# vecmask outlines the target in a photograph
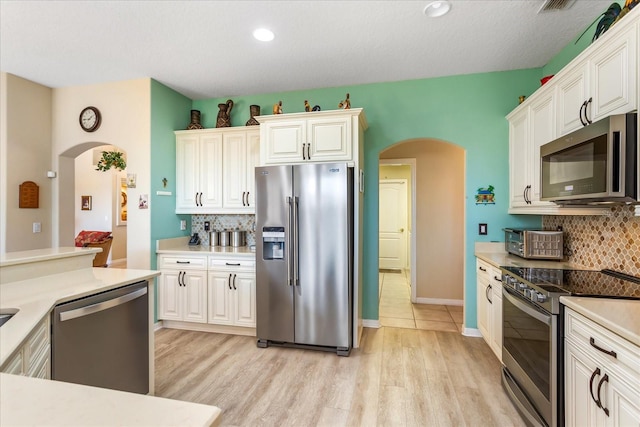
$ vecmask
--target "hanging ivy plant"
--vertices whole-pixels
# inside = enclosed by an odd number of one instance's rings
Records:
[[[102,151],[102,157],[98,162],[96,166],[98,171],[107,171],[111,169],[111,168],[115,168],[121,171],[126,168],[126,162],[123,157],[123,153],[116,151]]]

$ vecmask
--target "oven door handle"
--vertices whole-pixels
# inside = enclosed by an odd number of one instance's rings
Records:
[[[503,296],[505,297],[517,308],[522,311],[540,321],[548,325],[551,325],[551,316],[542,313],[528,305],[522,302],[517,298],[513,296],[510,292],[503,288]]]

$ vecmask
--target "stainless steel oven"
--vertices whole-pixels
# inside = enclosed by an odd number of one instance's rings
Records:
[[[512,399],[525,418],[533,425],[557,426],[557,422],[559,393],[558,380],[559,364],[563,362],[558,356],[560,330],[558,316],[534,304],[522,294],[503,285],[503,382]]]

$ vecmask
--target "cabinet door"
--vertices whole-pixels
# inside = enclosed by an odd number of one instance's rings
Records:
[[[222,193],[222,136],[219,132],[215,134],[205,135],[200,136],[199,179],[200,184],[199,189],[201,194],[198,201],[200,205],[197,212],[202,212],[208,209],[222,208],[223,204]]]
[[[255,167],[260,165],[260,134],[258,130],[247,132],[246,157],[246,181],[247,201],[249,209],[251,213],[255,213]]]
[[[488,294],[489,290],[489,284],[487,276],[485,275],[478,274],[477,281],[477,317],[478,328],[485,340],[490,345],[491,340],[490,335],[491,331],[489,325],[491,310]]]
[[[592,397],[592,392],[595,397],[597,390],[597,385],[601,378],[602,373],[597,376],[596,370],[598,367],[594,361],[582,353],[577,347],[570,343],[565,343],[566,352],[565,359],[565,419],[567,427],[586,427],[600,425],[604,424],[598,422],[599,412],[603,412],[597,406]]]
[[[635,384],[639,387],[633,390],[620,381],[616,376],[611,376],[609,384],[609,391],[606,398],[603,398],[603,405],[610,410],[610,415],[607,419],[607,424],[613,427],[636,426],[640,426],[640,385]]]
[[[228,272],[209,272],[208,277],[208,323],[214,324],[233,325],[232,310],[232,300],[233,295],[231,285],[231,274]]]
[[[246,190],[247,186],[246,157],[246,152],[247,140],[246,133],[237,133],[225,134],[223,138],[223,172],[224,189],[223,192],[223,205],[225,209],[242,210],[246,208]]]
[[[186,213],[197,206],[197,200],[199,189],[199,169],[200,165],[199,158],[199,139],[197,135],[179,135],[176,141],[176,213]]]
[[[530,105],[529,124],[530,133],[529,133],[531,149],[529,165],[531,166],[530,177],[530,182],[531,188],[528,194],[531,203],[538,206],[543,205],[554,206],[553,202],[544,202],[540,201],[541,193],[540,182],[541,184],[540,147],[543,145],[555,139],[556,130],[555,127],[555,105],[554,92],[550,90]]]
[[[178,279],[181,278],[183,272],[176,270],[162,270],[162,274],[158,279],[158,319],[169,320],[182,320],[182,290]]]
[[[491,329],[490,333],[491,337],[491,341],[490,345],[499,360],[502,361],[502,337],[503,335],[502,330],[503,326],[502,319],[502,292],[501,271],[492,267],[490,281],[492,288],[492,302],[491,307],[492,311],[491,320]]]
[[[589,119],[595,121],[608,115],[628,112],[636,109],[636,89],[637,81],[635,60],[637,60],[636,30],[633,26],[625,33],[621,34],[598,49],[590,60],[590,90],[589,94],[592,99],[587,112]]]
[[[184,295],[183,313],[182,317],[184,321],[203,323],[207,323],[207,273],[204,271],[186,271],[182,279],[185,286],[181,287]]]
[[[526,107],[516,115],[509,118],[509,158],[510,180],[510,207],[521,207],[529,205],[526,201],[528,196],[526,193],[529,192],[530,178],[529,174],[530,166],[529,120],[528,109]]]
[[[262,133],[266,137],[260,140],[263,143],[262,150],[264,150],[263,158],[265,159],[265,164],[292,163],[298,163],[306,159],[306,147],[303,146],[306,134],[306,126],[304,120],[292,120],[273,123],[267,123],[260,125],[265,127]]]
[[[352,160],[351,122],[350,117],[337,117],[333,118],[325,118],[309,119],[307,122],[307,136],[306,141],[308,145],[307,150],[308,159],[315,162],[326,161]]]
[[[256,297],[255,274],[240,273],[242,274],[236,274],[232,280],[234,289],[234,323],[239,326],[254,327],[256,326]]]
[[[583,105],[589,98],[587,94],[588,89],[587,64],[583,62],[577,65],[570,73],[563,77],[556,84],[558,89],[557,114],[557,133],[558,137],[580,128],[584,126],[580,118],[583,109]]]

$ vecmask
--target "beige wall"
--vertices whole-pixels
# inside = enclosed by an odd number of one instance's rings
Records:
[[[463,300],[464,224],[464,149],[452,144],[430,139],[418,139],[401,142],[380,153],[380,159],[393,159],[416,158],[416,222],[412,229],[416,239],[416,295],[419,302],[434,302],[431,300]]]
[[[75,178],[74,205],[75,219],[74,234],[76,235],[83,230],[112,231],[113,239],[108,261],[126,258],[127,230],[126,225],[118,226],[116,220],[118,213],[118,205],[120,201],[119,192],[119,179],[126,176],[126,172],[120,172],[113,169],[106,172],[96,170],[96,152],[99,158],[100,151],[123,150],[112,146],[104,146],[88,150],[75,158]],[[92,199],[92,209],[88,211],[81,209],[81,199],[82,195],[90,195]]]
[[[150,126],[151,104],[150,96],[151,86],[150,78],[136,80],[57,89],[53,90],[53,109],[52,150],[54,167],[58,170],[60,178],[54,181],[53,216],[54,228],[53,245],[67,246],[72,245],[75,234],[75,223],[68,218],[75,218],[75,157],[89,149],[103,145],[112,145],[122,148],[127,154],[127,172],[137,174],[137,187],[128,189],[128,200],[137,201],[140,195],[147,194],[150,198]],[[127,267],[132,268],[150,268],[150,261],[150,209],[128,209]],[[78,123],[78,117],[81,110],[90,105],[98,108],[102,115],[102,123],[99,129],[92,133],[83,132]]]
[[[1,101],[0,136],[0,252],[10,252],[51,247],[52,238],[51,203],[52,180],[47,177],[47,171],[52,169],[51,154],[51,137],[52,115],[51,111],[52,89],[7,73],[0,73],[0,97]],[[34,209],[19,208],[19,185],[25,181],[34,181],[39,187],[39,208]],[[33,222],[41,223],[41,233],[33,233]]]

